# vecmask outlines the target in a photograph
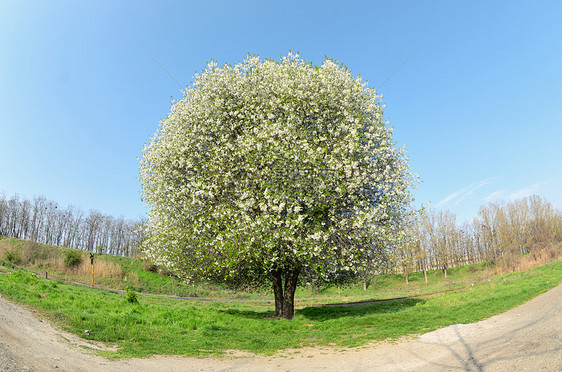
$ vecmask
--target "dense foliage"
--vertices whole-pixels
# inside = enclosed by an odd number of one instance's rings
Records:
[[[403,212],[410,199],[408,188],[411,178],[403,150],[394,148],[390,130],[384,123],[380,97],[346,69],[328,59],[320,67],[308,64],[296,55],[290,54],[279,62],[251,57],[234,66],[218,66],[213,61],[186,91],[183,99],[173,105],[170,113],[145,149],[140,171],[144,199],[150,208],[144,252],[158,264],[166,265],[181,277],[220,279],[236,283],[260,284],[268,280],[285,282],[287,292],[293,291],[299,274],[327,279],[335,273],[357,272],[374,262],[383,250],[397,239]]]

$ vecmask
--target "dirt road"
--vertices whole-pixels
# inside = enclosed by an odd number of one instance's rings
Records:
[[[0,298],[0,370],[8,372],[23,371],[236,371],[523,371],[562,371],[562,284],[548,292],[516,308],[478,323],[452,326],[426,334],[418,338],[391,343],[379,343],[356,349],[338,350],[326,348],[308,348],[280,353],[274,357],[244,356],[216,359],[204,359],[173,357],[158,357],[117,361],[109,361],[94,354],[91,350],[101,346],[86,342],[78,337],[56,329],[47,322],[40,319],[27,309]]]

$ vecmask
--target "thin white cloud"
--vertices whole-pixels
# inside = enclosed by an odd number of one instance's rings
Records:
[[[467,188],[465,188],[451,194],[447,196],[436,204],[437,209],[438,208],[448,204],[451,200],[455,199],[457,196],[462,195],[465,191],[466,193]]]
[[[438,208],[451,204],[456,205],[470,196],[477,190],[481,188],[486,185],[491,183],[491,179],[485,179],[478,183],[470,185],[453,193],[450,194],[436,204],[437,209]]]
[[[495,200],[501,199],[502,195],[504,195],[506,191],[507,190],[500,190],[493,192],[483,199],[484,201],[484,202],[488,203]]]
[[[541,188],[542,184],[541,183],[537,183],[516,191],[510,194],[508,197],[509,200],[515,200],[524,198],[532,195],[538,192]]]
[[[470,189],[459,197],[459,198],[455,203],[455,205],[459,204],[462,201],[473,194],[474,192],[482,187],[491,183],[491,181],[487,179],[482,181],[478,184]]]

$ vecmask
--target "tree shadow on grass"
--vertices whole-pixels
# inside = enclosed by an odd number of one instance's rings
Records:
[[[262,311],[258,310],[246,310],[234,309],[230,309],[224,309],[218,310],[219,312],[231,315],[239,316],[244,317],[250,319],[258,319],[271,318],[275,315],[273,310]]]
[[[418,304],[423,304],[425,300],[418,298],[402,298],[400,299],[366,301],[354,303],[312,306],[297,310],[296,309],[295,316],[303,316],[311,320],[322,321],[347,317],[358,317],[376,314],[398,312],[410,307],[416,306]],[[273,318],[274,310],[261,310],[238,309],[230,308],[219,311],[228,314],[253,319]]]
[[[425,300],[417,298],[405,298],[401,299],[376,301],[367,301],[358,303],[354,303],[335,305],[325,305],[305,308],[297,311],[296,314],[302,315],[312,320],[321,321],[336,319],[344,317],[358,317],[376,314],[398,312],[410,307],[416,306],[418,304],[423,304]]]

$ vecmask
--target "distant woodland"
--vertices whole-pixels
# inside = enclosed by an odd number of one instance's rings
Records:
[[[56,202],[48,200],[42,196],[36,197],[32,200],[23,199],[16,195],[10,198],[0,195],[0,235],[28,240],[40,243],[120,256],[134,256],[138,254],[138,248],[142,238],[140,229],[142,221],[127,220],[122,217],[117,218],[92,209],[87,213],[80,209],[72,206],[62,207]]]
[[[562,255],[562,214],[543,198],[535,195],[523,199],[490,203],[480,207],[478,214],[471,222],[457,224],[455,214],[448,210],[423,209],[410,211],[409,218],[405,225],[404,243],[392,248],[389,270],[406,273],[406,281],[408,272],[442,269],[446,275],[447,268],[468,264],[490,262],[509,270],[525,269],[517,266],[522,264],[521,257],[530,256],[533,261],[544,263],[552,261]]]
[[[516,271],[520,256],[532,255],[546,262],[559,257],[562,251],[562,214],[546,200],[537,195],[519,200],[491,203],[480,208],[478,215],[471,222],[457,223],[455,214],[450,211],[425,208],[411,210],[403,227],[404,236],[401,243],[386,249],[386,254],[373,268],[373,274],[395,272],[407,274],[416,271],[442,269],[446,275],[447,269],[461,265],[486,262],[498,263]],[[40,243],[120,256],[138,257],[140,243],[143,239],[142,228],[143,221],[118,218],[93,210],[86,212],[73,206],[63,207],[41,196],[28,200],[15,195],[9,198],[0,194],[0,235],[34,241]]]

